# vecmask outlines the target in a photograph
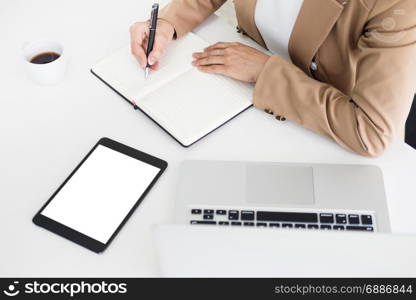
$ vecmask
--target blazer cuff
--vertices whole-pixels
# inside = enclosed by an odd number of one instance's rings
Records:
[[[266,111],[272,113],[276,113],[278,116],[278,101],[275,100],[279,98],[276,94],[276,85],[279,85],[279,83],[274,81],[279,79],[275,75],[279,68],[288,63],[287,61],[278,55],[272,55],[267,61],[262,70],[259,76],[255,85],[253,97],[253,105],[258,108]]]

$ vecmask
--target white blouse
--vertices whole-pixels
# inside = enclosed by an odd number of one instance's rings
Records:
[[[255,12],[255,23],[268,49],[273,53],[280,55],[288,60],[290,60],[288,49],[289,40],[299,12],[303,3],[303,0],[257,0]]]

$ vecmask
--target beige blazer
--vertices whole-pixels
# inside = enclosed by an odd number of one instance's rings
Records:
[[[416,88],[416,0],[304,0],[289,41],[289,53],[293,63],[287,61],[277,55],[272,55],[264,67],[255,86],[253,100],[255,106],[277,116],[286,118],[333,140],[346,149],[365,156],[377,156],[383,153],[390,143],[403,132],[405,123]],[[193,29],[223,4],[227,0],[174,0],[160,12],[160,16],[174,26],[178,38]],[[265,47],[265,44],[255,24],[254,17],[256,0],[234,0],[240,30]]]

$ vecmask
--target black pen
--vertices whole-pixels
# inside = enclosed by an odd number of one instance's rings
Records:
[[[149,38],[147,47],[146,56],[148,58],[150,53],[153,49],[155,39],[157,23],[158,16],[159,4],[156,3],[152,5],[150,22],[149,29]],[[147,62],[147,64],[145,68],[145,78],[147,78],[150,70],[151,65]]]

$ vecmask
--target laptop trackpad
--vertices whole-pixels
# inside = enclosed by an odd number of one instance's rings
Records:
[[[272,204],[314,204],[313,171],[312,167],[293,166],[254,164],[247,167],[247,179],[246,190],[247,202],[253,203]]]

